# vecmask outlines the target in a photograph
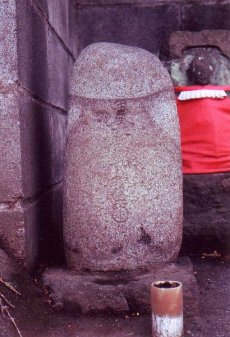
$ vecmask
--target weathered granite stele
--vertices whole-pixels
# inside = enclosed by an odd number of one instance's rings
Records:
[[[65,165],[64,220],[64,237],[68,266],[75,271],[117,271],[121,270],[148,269],[159,263],[175,260],[181,244],[182,226],[182,180],[180,146],[178,124],[171,82],[168,73],[154,55],[142,49],[109,43],[92,44],[82,52],[74,66],[67,134]]]
[[[64,213],[64,238],[68,270],[58,269],[49,270],[43,274],[43,282],[51,291],[51,296],[58,307],[86,312],[95,311],[106,311],[121,312],[137,309],[141,312],[150,311],[150,284],[157,277],[172,279],[174,275],[179,280],[184,281],[185,296],[189,314],[193,315],[197,306],[197,287],[191,271],[174,263],[181,245],[182,229],[182,176],[179,132],[174,95],[169,75],[155,56],[142,49],[107,43],[98,43],[88,47],[81,53],[74,66],[70,95],[70,106],[68,119],[65,160]],[[194,301],[194,305],[189,304]]]

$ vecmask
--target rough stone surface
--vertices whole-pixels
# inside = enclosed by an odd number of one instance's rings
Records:
[[[212,1],[208,0],[202,0],[200,1],[182,1],[183,5],[182,6],[181,20],[182,25],[181,30],[192,31],[199,31],[209,29],[215,30],[220,29],[225,29],[230,30],[230,23],[229,19],[230,13],[230,4],[228,0],[220,1],[216,0]]]
[[[1,278],[6,281],[9,281],[16,272],[17,268],[14,260],[10,257],[1,249],[0,250],[0,278]]]
[[[1,81],[0,86],[0,91],[2,91],[2,86],[9,85],[13,85],[18,78],[17,63],[17,47],[16,42],[17,44],[16,25],[16,5],[14,0],[9,0],[7,1],[0,1],[0,38],[1,42],[0,47],[0,77]]]
[[[26,262],[27,269],[32,269],[36,266],[38,261],[42,262],[57,263],[63,263],[64,257],[62,226],[62,217],[63,219],[62,210],[62,184],[60,183],[43,194],[39,197],[29,202],[24,205],[24,218],[27,225],[26,236],[26,253],[27,257]]]
[[[47,72],[48,81],[47,85],[48,93],[47,101],[67,111],[68,103],[69,74],[72,69],[73,63],[72,59],[59,42],[55,35],[50,31],[48,31],[47,40],[47,65],[48,67]]]
[[[194,316],[198,314],[198,303],[199,293],[195,278],[194,279],[192,265],[186,260],[184,265],[169,264],[149,273],[144,273],[138,274],[126,272],[120,273],[95,273],[90,275],[77,275],[68,270],[58,269],[50,269],[43,274],[43,280],[44,286],[50,288],[50,297],[54,300],[54,304],[57,308],[61,308],[66,310],[79,311],[85,313],[95,311],[108,312],[110,311],[118,313],[130,311],[132,312],[147,313],[151,313],[150,288],[151,283],[157,280],[176,280],[183,283],[184,295],[184,311],[186,316]]]
[[[0,206],[1,216],[4,216],[1,230],[3,237],[3,245],[15,256],[23,256],[24,263],[32,268],[39,257],[46,255],[48,260],[53,256],[54,261],[59,256],[58,249],[63,250],[61,244],[59,248],[54,244],[59,244],[61,240],[62,204],[61,196],[58,192],[63,178],[63,150],[68,91],[68,80],[78,41],[75,35],[76,21],[72,22],[76,13],[71,1],[51,1],[42,0],[32,1],[28,0],[18,1],[1,1],[1,17],[0,24],[4,26],[0,33],[3,44],[0,61],[1,68],[0,73],[5,78],[9,78],[10,85],[9,92],[11,119],[7,115],[7,101],[0,117],[7,120],[0,123],[5,127],[3,134],[3,141],[0,140],[0,152],[2,156],[1,145],[4,149],[0,168],[3,173],[0,186],[0,198],[2,193],[7,198]],[[14,228],[17,232],[17,209],[9,211],[10,206],[17,204],[18,198],[22,205],[20,227],[25,236],[24,241],[20,238],[16,252],[15,238],[17,234],[9,232]],[[5,224],[6,213],[5,208],[12,215],[8,230]],[[12,97],[13,88],[18,94],[17,98]],[[23,254],[21,253],[22,243],[24,248]],[[8,245],[12,240],[12,247]],[[7,32],[8,38],[4,38]],[[5,190],[9,191],[8,196]]]
[[[18,78],[17,67],[17,50],[16,21],[16,8],[15,1],[1,1],[0,4],[0,84],[0,123],[1,127],[0,138],[0,170],[1,174],[0,193],[0,201],[5,202],[19,196],[22,190],[21,174],[20,167],[21,162],[20,153],[20,137],[19,114],[18,104],[19,96],[16,83]]]
[[[180,29],[180,9],[177,4],[167,3],[156,4],[154,0],[150,5],[139,0],[139,5],[124,4],[120,6],[106,4],[101,6],[97,4],[79,7],[77,18],[78,22],[78,27],[79,49],[80,50],[93,43],[98,42],[105,41],[124,44],[143,48],[158,55],[162,45],[166,39],[168,34]]]
[[[173,32],[180,30],[194,31],[223,29],[228,30],[229,28],[230,4],[228,0],[223,1],[211,0],[191,1],[173,0],[175,1],[163,0],[76,0],[78,28],[79,46],[80,51],[91,43],[105,41],[130,45],[143,48],[158,55],[160,52],[169,35]]]
[[[188,75],[188,71],[194,59],[201,54],[206,54],[211,61],[214,69],[215,69],[209,79],[209,84],[218,85],[229,85],[230,81],[230,59],[222,54],[218,49],[207,46],[208,47],[196,47],[185,50],[180,58],[176,58],[169,61],[169,66],[172,79],[175,85],[183,86],[184,85],[192,85],[193,83]]]
[[[16,16],[16,4],[14,0],[0,1],[0,96],[0,123],[1,127],[0,138],[0,170],[1,174],[0,183],[0,247],[6,251],[11,256],[21,259],[24,257],[24,247],[25,233],[23,225],[23,218],[21,201],[22,199],[22,182],[21,161],[20,138],[20,122],[19,105],[20,91],[18,85],[17,41]],[[1,263],[2,275],[9,276],[10,270],[9,259],[6,258],[1,251]],[[3,260],[6,264],[4,269]]]
[[[16,197],[16,199],[22,195],[22,185],[21,162],[20,139],[19,105],[19,93],[17,89],[13,89],[6,86],[0,89],[0,98],[1,102],[0,107],[0,123],[1,127],[0,140],[0,154],[1,158],[0,163],[1,178],[0,189],[0,201],[5,202],[14,200]],[[1,209],[1,203],[0,205],[0,211]]]
[[[230,58],[230,34],[229,30],[206,30],[198,32],[184,31],[179,31],[172,33],[169,40],[169,44],[170,56],[173,58],[182,56],[182,52],[185,48],[192,47],[211,46],[218,47],[224,54]]]
[[[20,260],[20,261],[24,261],[25,257],[25,230],[23,214],[23,209],[21,200],[20,200],[9,203],[2,203],[0,211],[1,226],[0,227],[0,247],[11,256]]]
[[[182,250],[185,253],[197,253],[212,252],[215,250],[222,253],[230,252],[230,228],[229,224],[230,220],[230,173],[222,173],[220,174],[210,174],[188,175],[184,175],[184,230]]]
[[[71,98],[68,125],[65,164],[66,170],[65,175],[64,236],[68,265],[75,270],[89,269],[96,270],[126,270],[149,267],[156,263],[169,261],[175,259],[180,248],[182,229],[182,179],[178,123],[170,78],[158,59],[146,51],[136,48],[113,44],[103,43],[90,46],[82,53],[75,65],[71,89]]]
[[[42,12],[42,14],[46,16],[50,24],[53,28],[64,44],[69,50],[73,55],[77,55],[77,44],[78,40],[77,35],[77,19],[76,21],[77,10],[74,6],[72,0],[66,1],[59,1],[39,0],[35,0],[35,1]]]
[[[37,7],[30,0],[26,0],[17,4],[18,44],[19,68],[19,76],[21,84],[24,87],[33,95],[62,109],[67,109],[68,78],[69,70],[73,62],[68,52],[63,46],[57,36],[48,25],[45,19],[40,13]]]
[[[28,94],[24,93],[21,97],[20,103],[21,121],[21,138],[22,160],[23,184],[23,190],[25,198],[28,198],[46,189],[47,187],[59,182],[63,179],[63,167],[64,145],[64,136],[66,120],[66,116],[58,110],[52,107],[38,101],[29,96]]]
[[[168,75],[157,58],[150,53],[142,49],[117,44],[103,43],[96,43],[83,50],[75,63],[73,70],[72,83],[70,89],[70,95],[84,98],[101,99],[130,99],[148,96],[161,91],[170,91],[171,83]]]

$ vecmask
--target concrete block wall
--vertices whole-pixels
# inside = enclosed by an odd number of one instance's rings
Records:
[[[69,77],[77,52],[77,43],[76,10],[71,1],[27,0],[19,1],[17,3],[17,19],[18,73],[20,86],[23,92],[20,98],[20,120],[22,163],[24,220],[26,231],[26,262],[29,267],[33,266],[37,259],[41,261],[50,261],[56,258],[59,262],[63,257],[62,244],[62,194],[63,172],[63,156],[65,136],[65,129],[68,100],[68,89]]]
[[[0,246],[10,255],[18,259],[28,268],[34,266],[37,260],[56,258],[60,261],[62,257],[62,237],[61,233],[62,211],[63,156],[68,96],[68,84],[72,66],[76,56],[78,47],[76,18],[76,9],[71,1],[27,0],[8,0],[0,2],[1,47],[0,52],[0,71],[1,83],[0,87],[1,103],[0,166],[1,171],[0,186]]]
[[[20,141],[20,115],[19,104],[21,91],[18,84],[17,41],[16,8],[15,1],[0,1],[0,123],[1,127],[0,138],[0,170],[1,174],[0,179],[0,248],[4,249],[6,252],[23,260],[25,256],[25,229],[23,215],[23,200],[22,171],[21,162],[22,164]]]

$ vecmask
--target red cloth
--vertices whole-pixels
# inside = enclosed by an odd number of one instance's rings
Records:
[[[181,131],[182,158],[183,160],[183,173],[191,174],[204,173],[230,172],[230,97],[226,97],[222,99],[204,98],[181,101],[177,99],[177,105]],[[174,88],[176,92],[205,89],[210,89],[230,91],[230,86],[198,86],[178,87]]]

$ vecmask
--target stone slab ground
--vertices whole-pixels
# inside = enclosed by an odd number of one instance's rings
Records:
[[[75,315],[54,310],[48,302],[49,301],[35,284],[27,280],[18,282],[18,287],[22,293],[22,298],[15,301],[14,294],[12,298],[16,306],[15,310],[12,313],[22,332],[23,337],[125,337],[151,337],[151,317],[148,315],[142,315],[135,312],[129,315],[116,316],[94,315]],[[185,332],[184,337],[227,337],[230,333],[230,294],[229,289],[230,271],[227,259],[223,259],[203,256],[203,258],[197,257],[193,259],[194,270],[200,289],[200,317],[185,320]],[[5,326],[5,320],[0,321],[0,337],[14,337],[18,336],[12,328],[9,334],[10,325]]]

